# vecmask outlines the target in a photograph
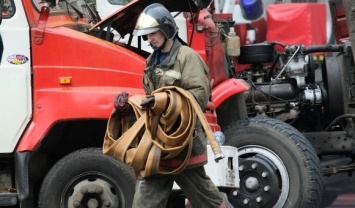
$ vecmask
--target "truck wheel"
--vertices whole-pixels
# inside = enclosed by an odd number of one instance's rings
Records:
[[[291,208],[303,208],[310,207],[315,208],[320,207],[323,193],[323,186],[320,161],[314,149],[306,138],[297,130],[293,127],[281,121],[266,117],[257,117],[239,121],[230,125],[224,129],[226,138],[226,145],[238,147],[239,159],[240,189],[227,195],[231,204],[236,207]]]
[[[135,187],[135,181],[131,171],[126,165],[117,161],[110,157],[103,155],[102,150],[98,148],[89,148],[76,151],[66,156],[56,163],[47,174],[41,186],[39,197],[39,208],[60,207],[60,208],[77,207],[103,207],[130,208],[132,205]]]

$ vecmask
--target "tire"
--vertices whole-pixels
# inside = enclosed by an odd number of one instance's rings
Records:
[[[38,208],[44,208],[55,207],[59,208],[80,207],[104,207],[127,208],[131,208],[135,189],[135,181],[131,171],[128,166],[113,159],[113,158],[103,155],[102,150],[98,148],[89,148],[76,151],[64,157],[55,164],[47,174],[41,186],[39,195]]]
[[[229,194],[228,198],[231,204],[236,207],[291,208],[315,208],[320,207],[324,188],[322,178],[320,161],[314,149],[306,138],[297,130],[293,127],[281,121],[266,117],[256,117],[239,121],[230,125],[224,129],[226,140],[226,145],[238,147],[239,160],[240,188],[235,192]]]
[[[243,64],[256,64],[269,63],[274,61],[275,59],[275,52],[274,45],[272,44],[265,43],[261,43],[259,44],[255,44],[242,46],[240,49],[241,53],[239,57],[238,58],[238,63]]]

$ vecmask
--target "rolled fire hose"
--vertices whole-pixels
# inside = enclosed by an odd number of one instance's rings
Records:
[[[129,98],[128,102],[132,106],[137,120],[131,125],[128,117],[121,117],[119,114],[112,113],[108,121],[103,147],[103,153],[129,165],[132,167],[136,175],[140,174],[145,177],[157,174],[177,174],[183,171],[186,167],[192,151],[192,140],[197,117],[199,119],[209,141],[215,157],[216,162],[224,157],[220,147],[214,136],[212,131],[201,109],[191,93],[181,88],[173,86],[159,88],[151,94],[155,99],[155,103],[149,111],[143,110],[140,104],[145,98],[145,96],[139,95],[134,95]],[[187,154],[181,165],[173,170],[167,170],[160,166],[160,160],[165,159],[172,159],[179,155],[186,146],[188,150]]]

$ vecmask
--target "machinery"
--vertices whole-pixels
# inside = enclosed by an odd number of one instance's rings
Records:
[[[316,150],[322,165],[323,183],[326,184],[349,179],[354,171],[354,132],[353,128],[354,112],[354,52],[352,47],[354,34],[350,33],[353,19],[351,18],[354,2],[350,1],[332,0],[328,2],[330,6],[335,38],[331,44],[305,46],[301,44],[295,44],[289,45],[278,42],[266,42],[259,44],[248,45],[241,48],[241,55],[238,59],[239,63],[249,65],[246,69],[239,72],[237,76],[247,81],[252,86],[245,95],[248,113],[248,117],[262,116],[275,118],[291,125],[297,129],[303,134]],[[328,204],[337,197],[337,193],[333,193],[327,200]]]

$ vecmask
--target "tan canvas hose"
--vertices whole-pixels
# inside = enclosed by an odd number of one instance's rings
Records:
[[[142,110],[140,104],[146,97],[139,95],[134,95],[130,97],[128,102],[133,108],[137,121],[132,125],[129,124],[128,118],[123,118],[117,114],[112,114],[108,121],[106,133],[104,138],[103,153],[108,155],[133,167],[134,171],[136,175],[140,174],[144,177],[150,176],[156,174],[177,174],[184,170],[190,157],[192,148],[192,141],[196,119],[199,119],[210,143],[215,156],[216,160],[220,159],[224,157],[218,144],[207,122],[205,117],[198,104],[191,93],[178,87],[171,86],[157,89],[152,94],[155,98],[154,106],[148,111]],[[169,172],[160,166],[160,159],[170,159],[176,157],[186,146],[188,149],[188,153],[181,166]],[[177,119],[180,123],[176,124]]]

